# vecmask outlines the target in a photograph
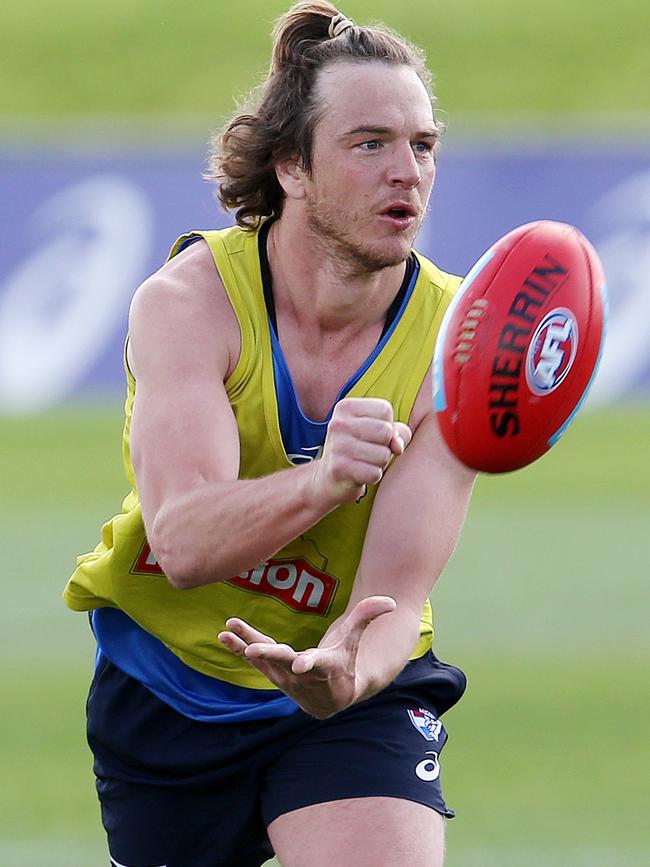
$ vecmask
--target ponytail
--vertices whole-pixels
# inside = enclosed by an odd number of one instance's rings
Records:
[[[270,76],[289,66],[300,66],[305,49],[330,38],[329,28],[332,20],[341,15],[335,7],[327,2],[312,2],[307,0],[295,4],[292,8],[277,19],[272,32],[273,46],[271,64],[269,72]]]

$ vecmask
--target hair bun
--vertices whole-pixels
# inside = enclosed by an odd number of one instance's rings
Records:
[[[339,36],[349,29],[354,27],[354,23],[343,14],[339,13],[331,19],[328,29],[328,34],[330,38],[335,38]]]

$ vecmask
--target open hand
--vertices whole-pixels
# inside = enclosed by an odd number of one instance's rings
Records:
[[[227,630],[219,633],[218,638],[226,648],[245,659],[309,714],[320,719],[326,718],[350,706],[360,695],[362,686],[356,664],[359,644],[366,629],[373,620],[394,610],[397,603],[389,596],[371,596],[362,600],[349,612],[332,625],[317,647],[297,651],[287,644],[278,643],[238,618],[231,618],[226,622]]]

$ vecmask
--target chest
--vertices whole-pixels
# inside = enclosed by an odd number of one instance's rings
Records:
[[[280,324],[278,337],[284,359],[300,409],[312,421],[322,421],[327,418],[341,392],[349,381],[362,370],[376,346],[381,335],[381,323],[353,335],[324,338],[316,340],[305,337]]]

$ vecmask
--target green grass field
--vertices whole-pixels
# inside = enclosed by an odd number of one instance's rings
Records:
[[[480,479],[462,541],[435,594],[438,654],[461,665],[469,674],[469,693],[445,719],[452,735],[445,752],[445,788],[459,816],[449,827],[449,867],[639,867],[650,862],[650,835],[644,798],[650,754],[647,735],[649,652],[647,644],[647,528],[650,524],[650,468],[642,453],[650,438],[650,409],[632,407],[580,417],[560,444],[535,465],[517,474]],[[0,789],[0,866],[5,867],[92,867],[106,862],[83,728],[83,708],[94,652],[84,616],[66,611],[59,597],[76,553],[95,545],[99,525],[118,505],[124,491],[119,456],[120,411],[66,410],[33,419],[0,421],[1,537],[5,575],[0,624],[3,711],[0,716],[1,780],[11,782]]]
[[[3,51],[0,57],[0,104],[3,112],[23,118],[40,114],[54,119],[71,115],[154,116],[173,114],[208,118],[210,123],[232,110],[232,97],[246,92],[267,68],[270,24],[290,4],[284,0],[249,0],[244,6],[233,0],[195,0],[190,9],[172,0],[114,0],[109,4],[90,4],[81,0],[24,0],[3,10]],[[571,113],[594,113],[604,125],[598,136],[608,140],[619,130],[621,115],[650,111],[650,54],[646,37],[650,29],[650,5],[642,0],[618,0],[617,4],[540,0],[530,9],[516,0],[410,0],[409,4],[388,0],[349,0],[341,4],[346,13],[361,23],[383,20],[424,46],[438,83],[441,106],[454,116],[470,112],[485,121],[496,115],[522,121],[543,113],[547,125],[561,130],[574,123]]]

